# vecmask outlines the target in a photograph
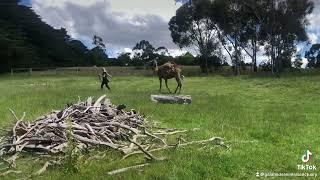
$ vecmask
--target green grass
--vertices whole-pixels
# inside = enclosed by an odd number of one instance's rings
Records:
[[[320,76],[286,77],[281,79],[240,77],[197,77],[185,79],[182,93],[192,95],[193,101],[191,105],[173,105],[155,104],[150,101],[150,94],[158,93],[158,80],[154,78],[140,77],[113,77],[111,84],[112,92],[101,91],[96,77],[80,77],[70,76],[44,77],[2,76],[0,80],[0,127],[4,128],[12,126],[12,117],[7,108],[13,108],[19,116],[26,111],[26,119],[30,120],[47,113],[54,109],[61,109],[68,103],[77,101],[79,95],[83,99],[89,96],[97,97],[106,93],[114,104],[125,104],[130,108],[135,108],[153,120],[161,123],[161,126],[191,130],[200,127],[200,131],[191,131],[187,133],[186,140],[199,140],[217,136],[223,137],[231,148],[227,150],[223,148],[210,146],[201,149],[197,146],[186,147],[175,151],[166,151],[155,155],[167,157],[166,161],[156,162],[142,171],[133,170],[111,177],[107,175],[108,171],[119,168],[145,162],[141,156],[133,157],[121,162],[121,154],[109,152],[105,159],[91,161],[80,166],[80,172],[72,174],[65,173],[62,167],[56,167],[46,172],[41,178],[46,179],[106,179],[110,178],[121,179],[220,179],[231,178],[242,179],[255,178],[255,172],[305,172],[297,170],[297,164],[302,164],[300,157],[309,148],[314,155],[311,164],[319,165],[320,141],[318,137],[320,125],[320,100]],[[45,161],[33,162],[34,157],[28,155],[18,161],[18,168],[25,172],[33,172],[40,168]],[[176,85],[172,79],[169,86],[173,89]],[[17,177],[23,177],[27,174],[22,174]],[[8,176],[9,179],[17,176]]]

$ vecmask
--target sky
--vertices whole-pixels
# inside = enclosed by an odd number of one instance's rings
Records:
[[[56,28],[65,27],[72,38],[79,39],[90,48],[92,48],[91,40],[94,34],[103,38],[107,46],[107,52],[110,57],[115,57],[122,52],[130,52],[137,42],[141,40],[147,40],[155,47],[164,46],[168,48],[171,55],[176,56],[187,52],[178,48],[172,41],[168,27],[168,23],[171,17],[175,15],[175,11],[181,6],[181,3],[177,3],[173,0],[22,0],[22,4],[30,6],[36,13],[40,15],[45,22]],[[307,29],[309,40],[311,44],[320,43],[320,12],[320,0],[314,0],[315,4],[315,8],[312,14],[308,16],[310,24]],[[302,53],[310,48],[310,44],[305,43],[297,45],[299,52]],[[260,59],[264,58],[261,54]]]

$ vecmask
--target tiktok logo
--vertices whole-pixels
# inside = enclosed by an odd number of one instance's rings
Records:
[[[316,165],[312,165],[308,163],[309,164],[298,164],[297,167],[298,170],[309,171],[313,171],[317,170],[317,169]],[[301,158],[302,162],[306,163],[310,161],[312,156],[312,155],[311,151],[307,150],[305,154],[303,154]]]
[[[307,150],[306,154],[303,154],[301,158],[302,162],[306,163],[310,161],[308,160],[310,160],[312,155],[311,151]]]

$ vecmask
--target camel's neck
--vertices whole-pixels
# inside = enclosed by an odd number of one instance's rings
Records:
[[[158,71],[158,68],[157,61],[154,61],[154,71]]]

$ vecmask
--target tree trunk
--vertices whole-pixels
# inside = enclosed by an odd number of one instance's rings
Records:
[[[254,72],[257,72],[257,40],[255,37],[252,43],[253,49],[253,59],[252,64]]]
[[[206,70],[206,74],[209,74],[208,62],[208,58],[209,57],[205,56],[205,64]]]
[[[239,59],[238,54],[238,46],[237,33],[235,36],[235,66],[236,70],[235,68],[236,74],[237,76],[240,75]]]

